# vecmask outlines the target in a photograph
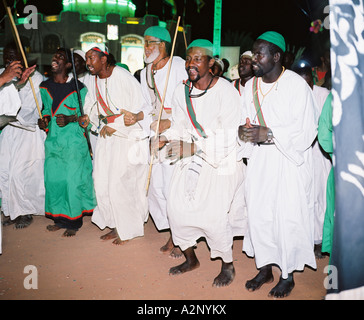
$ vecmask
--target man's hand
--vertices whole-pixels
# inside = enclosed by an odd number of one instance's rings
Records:
[[[157,154],[159,150],[160,150],[169,142],[165,136],[158,136],[157,138],[153,137],[150,140],[150,150],[151,154],[154,154],[154,156]]]
[[[104,126],[101,130],[100,132],[100,136],[104,138],[106,138],[106,136],[112,136],[116,131],[116,130],[108,126]]]
[[[24,71],[21,76],[20,81],[19,80],[18,85],[22,85],[27,81],[30,76],[34,71],[36,67],[36,65],[33,66],[28,68],[24,70]]]
[[[88,124],[89,126],[90,120],[88,116],[89,115],[85,115],[83,116],[78,117],[78,121],[80,126],[83,128],[87,128]]]
[[[158,134],[159,134],[170,128],[171,124],[171,121],[168,119],[161,119],[160,121],[159,130]],[[155,133],[156,131],[158,122],[157,120],[150,125],[151,131],[152,129]]]
[[[178,140],[172,140],[167,147],[167,155],[169,159],[174,160],[179,160],[183,158],[190,157],[195,154],[196,150],[196,147],[194,143],[189,143],[184,141]]]
[[[38,119],[38,125],[40,129],[45,130],[48,126],[49,123],[51,119],[50,120],[50,116],[46,116],[46,117],[41,118],[43,119]]]
[[[59,127],[64,127],[70,123],[71,122],[77,122],[77,115],[72,115],[68,116],[63,114],[57,114],[56,117],[56,122]]]
[[[125,126],[130,126],[135,124],[138,120],[138,114],[136,114],[124,109],[121,110],[121,111],[124,115],[124,122]]]
[[[12,80],[14,77],[21,78],[22,74],[23,70],[22,72],[23,67],[20,61],[13,61],[8,65],[4,71],[0,76],[0,87],[4,85],[6,83]]]
[[[241,126],[239,126],[238,133],[240,139],[245,142],[260,143],[264,142],[267,140],[267,136],[269,129],[268,127],[260,126],[256,125],[252,125],[249,118],[247,118],[245,124]]]

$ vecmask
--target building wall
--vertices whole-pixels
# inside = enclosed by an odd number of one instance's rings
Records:
[[[81,49],[81,45],[80,36],[85,33],[92,32],[103,34],[106,39],[106,45],[111,53],[115,56],[116,60],[120,63],[121,51],[121,44],[120,39],[124,36],[130,34],[135,34],[143,37],[144,32],[149,26],[159,25],[160,22],[158,17],[148,15],[142,18],[124,18],[117,14],[111,13],[106,15],[103,22],[91,22],[77,12],[62,11],[59,16],[45,17],[41,14],[37,14],[37,29],[26,29],[24,24],[18,24],[17,27],[23,45],[26,49],[28,62],[35,61],[42,73],[46,68],[50,66],[52,55],[58,45],[62,47]],[[182,32],[178,32],[175,54],[184,57],[185,53],[185,42]],[[117,25],[119,28],[119,35],[118,40],[107,40],[107,24]],[[5,44],[13,40],[9,19],[6,19],[5,30]],[[175,22],[169,21],[166,28],[170,30],[172,40],[175,32]],[[187,44],[190,40],[190,26],[186,26],[186,31]],[[51,18],[57,21],[46,21]],[[138,23],[136,24],[130,24],[127,22]]]

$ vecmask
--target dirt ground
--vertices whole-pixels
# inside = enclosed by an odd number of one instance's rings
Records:
[[[61,236],[64,231],[48,232],[45,227],[53,222],[42,216],[35,216],[32,224],[27,228],[18,230],[11,226],[3,227],[3,251],[0,257],[0,300],[175,300],[274,300],[267,295],[278,280],[280,272],[274,268],[275,283],[266,284],[256,292],[248,292],[244,287],[245,282],[257,274],[254,259],[247,257],[242,251],[243,239],[235,239],[234,244],[234,264],[236,271],[235,279],[230,286],[222,288],[212,288],[212,280],[220,272],[221,260],[211,260],[206,242],[202,240],[197,244],[196,253],[201,265],[198,269],[178,276],[170,276],[168,272],[169,268],[181,263],[183,259],[173,259],[158,250],[167,240],[170,233],[157,231],[151,218],[145,225],[145,237],[136,238],[122,246],[113,246],[111,240],[103,241],[99,238],[109,230],[101,230],[91,222],[91,217],[85,217],[83,226],[74,238],[65,238]],[[284,300],[321,300],[325,297],[324,281],[325,277],[324,268],[329,262],[327,258],[317,261],[317,271],[306,267],[304,272],[296,272],[294,276],[296,285],[290,296]],[[24,283],[37,285],[37,289],[26,289]],[[37,267],[32,271],[25,269],[28,265]],[[30,276],[37,276],[37,281],[30,282]]]

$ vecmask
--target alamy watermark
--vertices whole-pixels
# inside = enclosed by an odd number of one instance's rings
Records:
[[[24,271],[23,272],[24,274],[28,274],[25,278],[23,282],[24,288],[28,290],[33,289],[38,289],[38,270],[36,266],[32,265],[28,265],[24,267]]]
[[[24,7],[24,11],[23,12],[24,14],[28,14],[24,19],[24,28],[28,30],[34,29],[38,29],[38,10],[36,6],[32,5],[28,5]]]

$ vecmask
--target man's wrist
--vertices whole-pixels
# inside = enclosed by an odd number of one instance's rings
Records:
[[[270,143],[273,142],[273,138],[274,138],[272,130],[269,128],[268,129],[266,142]]]

